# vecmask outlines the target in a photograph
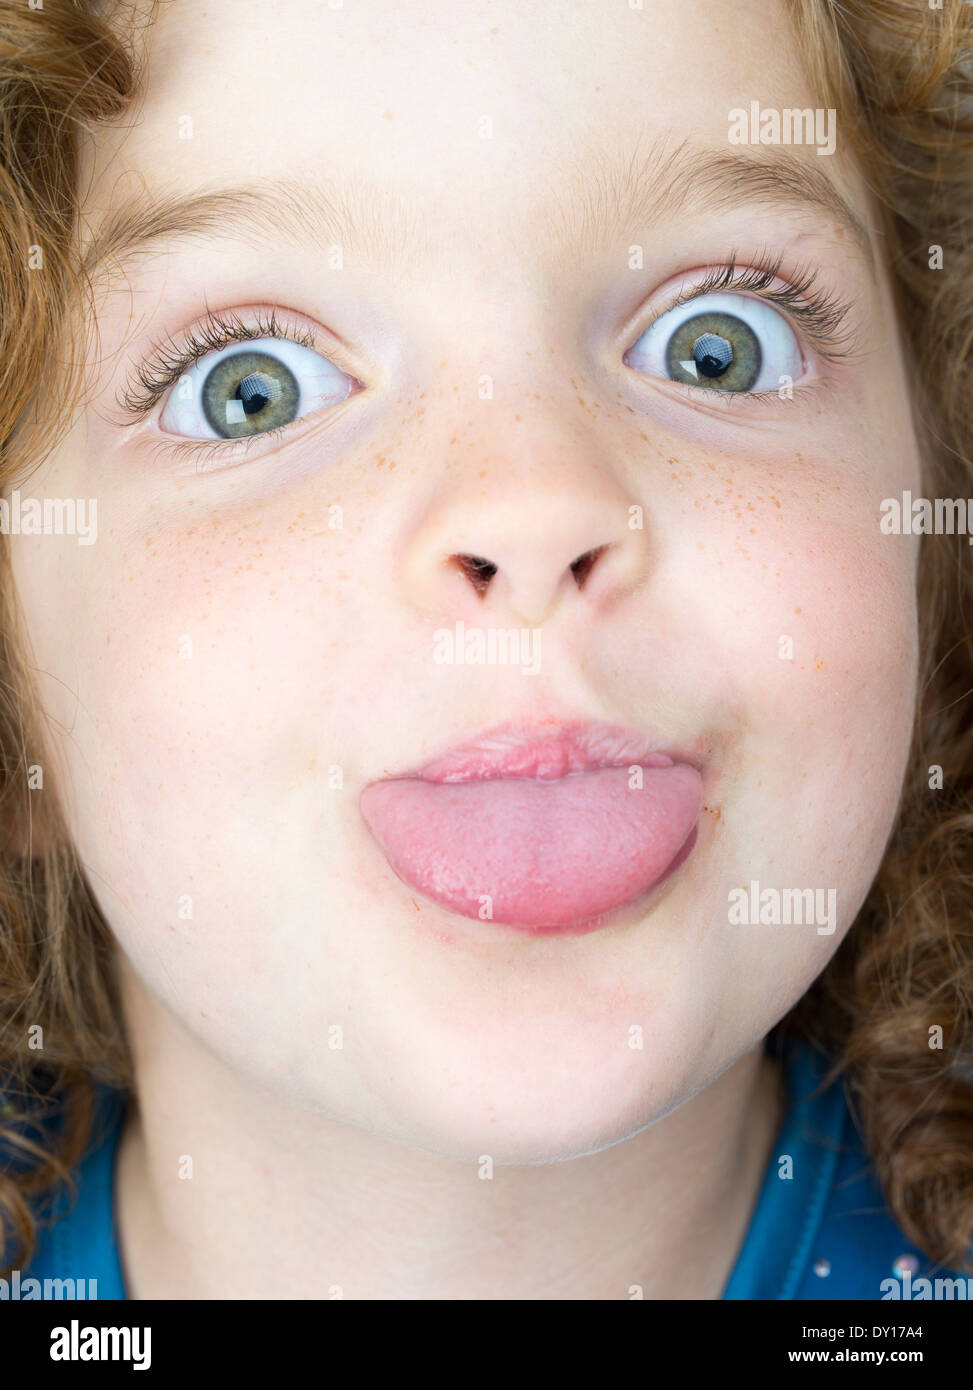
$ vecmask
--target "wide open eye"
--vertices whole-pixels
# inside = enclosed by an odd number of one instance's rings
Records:
[[[160,429],[190,438],[234,438],[257,434],[284,426],[299,418],[346,399],[355,385],[354,380],[315,350],[284,338],[260,338],[210,353],[189,367],[171,391],[159,420]]]
[[[626,364],[647,374],[722,392],[748,392],[777,389],[783,375],[795,382],[803,374],[804,360],[798,340],[783,315],[764,301],[739,294],[715,293],[694,298],[660,315],[623,357]]]

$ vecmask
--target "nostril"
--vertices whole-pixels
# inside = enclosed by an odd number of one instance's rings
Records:
[[[601,555],[607,547],[600,546],[581,555],[571,564],[570,568],[579,589],[583,587],[591,572]]]
[[[483,595],[497,572],[497,566],[488,560],[478,556],[456,554],[451,557],[453,561],[474,588],[478,595]]]

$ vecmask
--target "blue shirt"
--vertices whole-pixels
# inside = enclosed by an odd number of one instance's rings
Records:
[[[957,1272],[935,1267],[903,1236],[889,1214],[874,1181],[846,1103],[840,1080],[824,1090],[818,1089],[826,1067],[824,1059],[803,1042],[788,1039],[782,1048],[788,1103],[743,1245],[721,1296],[726,1300],[880,1300],[889,1293],[915,1297],[915,1281],[923,1277],[958,1278]],[[101,1103],[108,1137],[90,1149],[78,1170],[79,1196],[72,1209],[66,1197],[59,1198],[60,1220],[42,1231],[33,1262],[19,1278],[96,1280],[99,1301],[126,1298],[118,1250],[113,1205],[115,1161],[124,1108],[123,1097],[104,1090]],[[966,1286],[973,1296],[973,1278]]]

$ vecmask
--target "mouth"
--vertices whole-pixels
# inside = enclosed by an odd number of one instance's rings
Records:
[[[586,932],[618,920],[619,912],[646,899],[693,851],[702,803],[702,775],[691,756],[643,734],[604,724],[540,722],[529,725],[502,725],[403,774],[370,783],[359,798],[362,816],[394,872],[408,886],[447,910],[468,918],[540,934]]]

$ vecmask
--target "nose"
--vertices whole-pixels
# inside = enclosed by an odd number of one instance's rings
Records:
[[[484,616],[534,627],[550,619],[560,607],[578,603],[598,611],[634,590],[645,576],[646,554],[641,510],[620,477],[592,455],[594,440],[562,448],[542,459],[538,446],[498,457],[495,440],[493,467],[478,462],[465,472],[454,468],[458,480],[431,500],[407,544],[403,570],[407,598],[420,609],[451,617]]]

